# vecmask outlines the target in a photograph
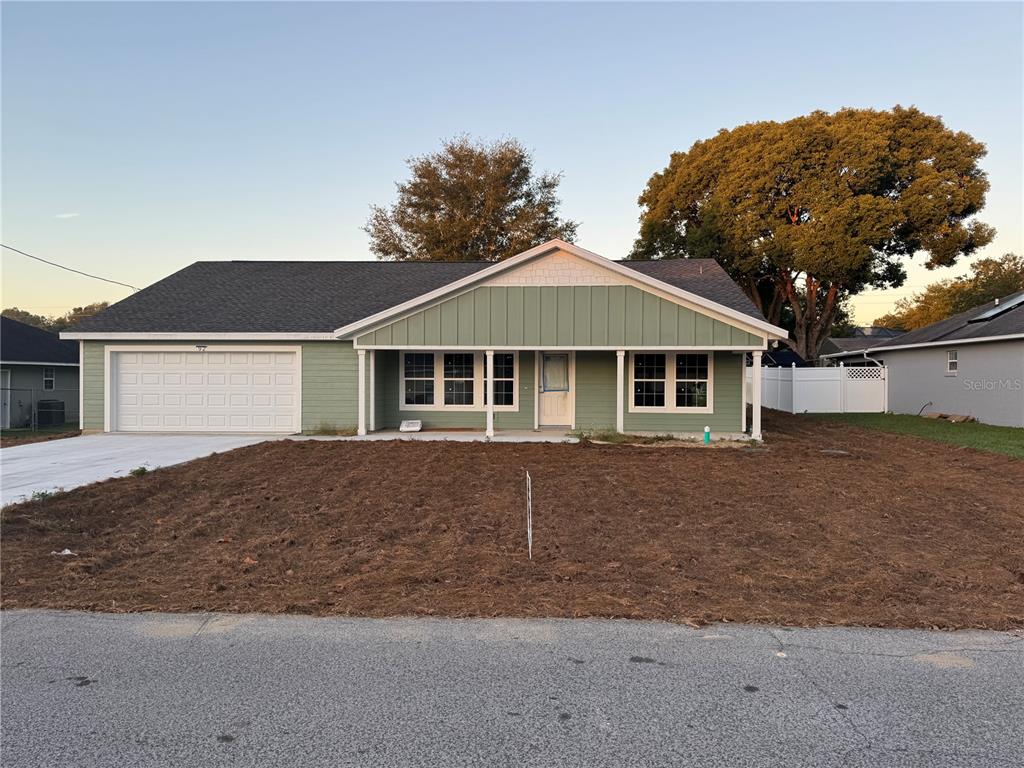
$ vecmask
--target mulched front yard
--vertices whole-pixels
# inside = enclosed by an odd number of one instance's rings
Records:
[[[767,449],[643,446],[285,441],[260,444],[137,477],[113,480],[3,510],[1,545],[2,607],[46,607],[117,611],[222,611],[365,615],[630,617],[705,622],[722,620],[803,625],[830,624],[1005,628],[1024,627],[1024,460],[777,413],[766,418]],[[533,477],[535,558],[526,559],[524,471]],[[67,547],[77,556],[50,555]]]

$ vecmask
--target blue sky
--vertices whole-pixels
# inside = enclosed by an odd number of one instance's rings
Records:
[[[665,166],[672,151],[746,121],[788,118],[817,109],[914,105],[987,143],[991,190],[984,219],[1000,231],[986,255],[1022,250],[1022,92],[1022,6],[1018,4],[628,4],[58,3],[2,4],[3,242],[52,260],[143,287],[199,259],[371,259],[362,227],[371,203],[389,203],[408,157],[436,150],[441,139],[463,132],[479,138],[516,137],[533,150],[537,169],[564,172],[562,214],[580,221],[579,244],[612,258],[625,257],[637,233],[638,197],[650,175]],[[123,299],[126,290],[78,277],[4,251],[2,302],[51,315],[90,301]],[[907,287],[858,299],[856,319],[868,323],[899,297],[939,277],[963,273],[965,266],[933,273],[912,266]]]

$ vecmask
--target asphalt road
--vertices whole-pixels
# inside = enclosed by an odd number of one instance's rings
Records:
[[[17,610],[2,615],[2,765],[9,768],[33,766],[489,766],[979,766],[1022,765],[1024,753],[1024,636],[1004,633],[895,631],[844,629],[800,630],[724,625],[699,630],[659,623],[616,621],[523,620],[329,619],[209,615],[99,615]]]

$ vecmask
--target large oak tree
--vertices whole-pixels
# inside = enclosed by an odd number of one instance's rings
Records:
[[[533,172],[532,157],[517,140],[507,139],[487,144],[461,137],[445,141],[440,152],[409,159],[411,179],[397,184],[398,200],[389,208],[372,206],[372,214],[364,229],[370,236],[370,250],[382,260],[464,261],[498,261],[556,237],[572,242],[578,224],[559,218],[557,190],[561,175]]]
[[[673,155],[667,168],[653,175],[639,200],[642,209],[640,233],[634,248],[634,258],[713,257],[721,263],[771,321],[778,324],[784,309],[792,312],[794,324],[792,347],[807,360],[815,358],[843,300],[867,287],[896,287],[906,279],[905,260],[921,252],[929,268],[948,266],[991,241],[995,230],[972,218],[982,209],[989,184],[979,164],[986,147],[967,134],[947,129],[940,118],[898,106],[891,110],[845,109],[835,113],[818,112],[783,122],[757,122],[730,129]]]

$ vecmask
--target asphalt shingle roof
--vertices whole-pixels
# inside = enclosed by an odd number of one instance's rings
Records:
[[[764,322],[764,317],[749,298],[716,261],[712,259],[666,259],[645,261],[623,261],[619,263],[644,274],[700,296]]]
[[[68,363],[77,364],[79,360],[79,350],[78,343],[74,341],[62,341],[57,335],[6,317],[0,317],[0,358],[4,363],[23,362],[56,363]]]
[[[402,303],[492,265],[487,262],[224,261],[194,263],[69,329],[78,332],[284,333],[326,333]],[[714,260],[624,261],[620,264],[763,321],[761,314],[715,261]]]
[[[983,338],[1024,334],[1024,301],[1021,302],[986,320],[977,319],[982,315],[998,307],[993,301],[946,319],[909,332],[895,339],[888,339],[885,344],[879,345],[874,349],[883,350],[887,347],[929,343],[943,343]],[[999,299],[999,306],[1006,307],[1024,296],[1024,291]]]
[[[862,351],[887,343],[897,343],[893,340],[899,337],[881,337],[861,336],[859,337],[829,337],[821,350],[822,354],[842,354]]]

